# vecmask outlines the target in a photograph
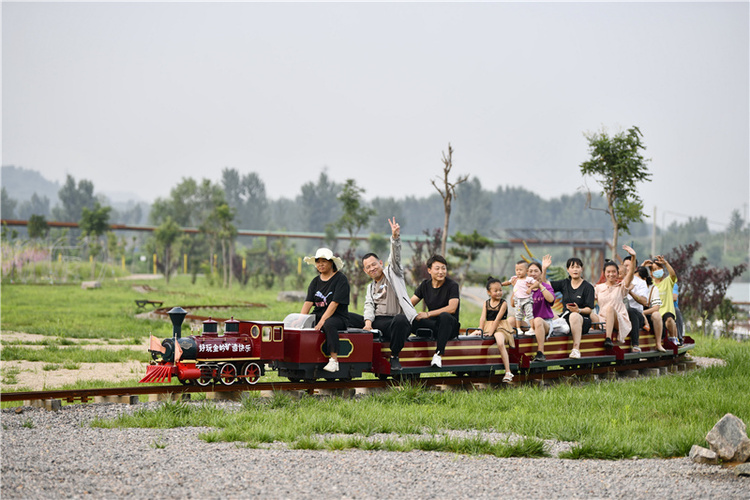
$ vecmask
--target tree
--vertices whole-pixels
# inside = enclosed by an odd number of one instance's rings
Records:
[[[141,202],[128,201],[126,207],[120,210],[113,210],[111,220],[114,222],[122,224],[133,225],[141,224],[144,213],[144,208],[148,211],[148,205]]]
[[[1,202],[0,211],[3,219],[11,219],[15,218],[15,209],[18,202],[9,196],[4,186],[0,190]]]
[[[163,252],[163,270],[166,282],[168,285],[171,274],[179,264],[179,260],[175,263],[173,257],[174,250],[173,249],[174,245],[179,239],[182,234],[182,229],[171,216],[167,216],[166,220],[158,227],[154,231],[154,237],[156,242],[157,250]]]
[[[215,224],[215,208],[227,203],[224,192],[221,186],[214,184],[209,179],[204,179],[199,183],[191,178],[185,178],[171,190],[170,197],[166,199],[159,198],[153,203],[149,218],[154,225],[162,225],[170,216],[179,227],[190,227],[199,228],[200,232],[181,239],[182,252],[188,255],[194,280],[201,265],[200,259],[192,258],[197,255],[208,255],[210,261],[213,257],[215,246],[218,240],[219,232]]]
[[[301,189],[302,193],[300,200],[303,208],[302,214],[304,225],[303,230],[315,232],[324,232],[326,224],[330,221],[336,220],[340,213],[337,201],[337,197],[341,190],[341,186],[330,180],[324,169],[319,176],[317,184],[310,182],[303,185]]]
[[[286,277],[289,276],[295,267],[294,264],[296,255],[293,248],[287,248],[288,239],[284,238],[276,238],[269,246],[266,256],[266,260],[267,264],[266,271],[272,273],[272,276],[278,277],[281,289],[284,290]]]
[[[73,222],[81,220],[83,208],[94,209],[96,199],[93,193],[94,189],[93,182],[86,180],[80,180],[77,185],[74,178],[70,175],[67,175],[65,183],[58,193],[59,198],[62,206],[58,206],[53,209],[53,214],[56,220]]]
[[[434,179],[431,182],[442,198],[444,209],[444,220],[440,250],[441,254],[445,256],[452,201],[456,196],[456,186],[468,180],[468,175],[460,176],[456,182],[450,182],[449,175],[452,168],[452,156],[453,150],[449,142],[448,147],[448,155],[446,156],[444,152],[442,153],[443,171],[442,187],[438,185]]]
[[[28,226],[27,226],[29,237],[33,239],[40,238],[46,238],[49,233],[49,227],[47,221],[43,215],[32,215],[28,221]]]
[[[727,230],[730,233],[738,233],[742,231],[745,225],[745,222],[741,216],[739,210],[735,209],[732,213],[730,217],[730,221]]]
[[[360,188],[353,179],[347,179],[341,192],[337,198],[342,204],[342,214],[335,225],[340,229],[345,229],[349,235],[350,241],[348,250],[340,257],[350,271],[347,274],[350,282],[353,307],[357,308],[360,289],[370,280],[361,269],[360,262],[355,250],[358,243],[355,238],[359,231],[368,224],[370,218],[376,211],[363,205],[361,197],[365,190]]]
[[[372,217],[369,227],[370,232],[380,234],[382,230],[383,221],[388,219],[394,217],[398,220],[401,227],[407,226],[407,220],[404,215],[404,211],[401,203],[392,197],[384,198],[379,197],[372,200],[371,205],[375,212]]]
[[[469,231],[476,230],[480,228],[487,230],[494,226],[491,224],[492,214],[491,209],[492,203],[491,198],[491,194],[483,190],[480,180],[474,177],[467,182],[460,185],[457,190],[459,196],[456,198],[455,215],[455,226],[458,231],[464,230]]]
[[[376,213],[374,209],[364,206],[362,202],[362,195],[366,190],[357,186],[356,182],[352,179],[347,179],[345,184],[341,192],[337,198],[342,204],[342,214],[336,224],[338,229],[345,229],[350,237],[350,247],[356,247],[357,243],[354,238],[362,228],[366,226],[371,216]]]
[[[642,156],[641,151],[646,149],[641,141],[642,135],[638,127],[633,126],[625,133],[621,132],[611,137],[605,131],[586,135],[589,145],[590,159],[580,165],[581,174],[594,176],[603,189],[602,195],[606,200],[608,209],[603,209],[610,217],[613,232],[612,243],[612,251],[616,254],[618,247],[618,237],[620,230],[629,234],[630,224],[642,221],[647,215],[643,213],[643,203],[638,193],[637,183],[650,180],[651,176],[647,168],[648,160]],[[587,206],[591,208],[590,204],[591,196],[589,191]]]
[[[474,230],[472,234],[463,234],[458,232],[451,238],[458,246],[458,248],[451,248],[449,251],[451,255],[459,259],[465,266],[464,271],[460,277],[461,285],[468,278],[470,266],[479,254],[480,250],[492,245],[492,241]]]
[[[125,256],[127,242],[125,237],[118,238],[114,231],[109,231],[106,236],[107,242],[107,254],[111,262],[116,262]]]
[[[50,215],[50,200],[45,196],[40,197],[37,193],[33,193],[30,200],[22,202],[19,207],[19,217],[23,220],[29,220],[32,215],[38,215],[46,217]]]
[[[79,224],[81,231],[81,236],[86,243],[89,249],[89,254],[95,258],[101,253],[103,246],[100,240],[101,236],[105,234],[109,228],[109,215],[112,207],[107,206],[103,207],[96,201],[92,210],[84,206]],[[95,263],[92,259],[92,278],[95,278]]]
[[[724,253],[730,252],[741,251],[747,255],[747,251],[748,247],[747,242],[747,232],[746,223],[740,215],[739,210],[734,210],[731,215],[730,221],[724,235]]]
[[[283,198],[269,201],[269,223],[267,229],[276,230],[301,231],[306,230],[305,222],[303,215],[304,210],[299,197],[293,200]]]
[[[674,248],[665,256],[677,275],[680,286],[680,309],[684,311],[687,316],[703,318],[704,333],[708,322],[715,314],[727,313],[721,309],[727,289],[734,279],[740,276],[748,266],[744,263],[731,268],[717,268],[709,265],[709,260],[703,255],[696,264],[692,264],[692,259],[702,244],[697,241],[691,244]]]
[[[216,208],[212,217],[217,223],[218,233],[218,237],[222,252],[223,287],[226,288],[230,286],[232,277],[231,268],[231,263],[233,259],[234,249],[234,242],[238,232],[236,228],[232,223],[235,211],[226,204],[222,204]]]
[[[229,207],[235,210],[235,219],[238,225],[245,229],[266,229],[268,225],[268,203],[265,185],[258,174],[253,172],[240,177],[238,170],[225,168],[222,172],[222,184]]]

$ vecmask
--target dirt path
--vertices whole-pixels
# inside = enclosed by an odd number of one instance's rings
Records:
[[[78,363],[76,369],[65,369],[62,364],[37,361],[12,360],[3,362],[0,366],[0,390],[5,391],[10,389],[35,391],[47,389],[55,389],[81,381],[91,381],[98,380],[110,382],[122,382],[131,380],[135,382],[143,377],[146,371],[146,363],[132,360],[118,363]],[[65,340],[74,343],[70,346],[60,345],[59,350],[74,346],[86,350],[137,350],[145,352],[148,348],[148,338],[144,339],[141,344],[107,342],[99,339],[82,339],[66,338]],[[19,332],[2,332],[0,348],[10,345],[33,349],[42,349],[46,346],[37,344],[43,341],[59,340],[55,337]]]
[[[60,368],[53,370],[44,370],[44,367],[52,364],[45,362],[33,362],[17,360],[2,362],[2,383],[0,389],[6,391],[11,388],[15,390],[29,390],[33,391],[59,389],[63,386],[81,381],[92,381],[99,380],[109,382],[121,382],[132,380],[134,384],[146,374],[146,364],[139,361],[130,361],[119,363],[80,363],[77,369],[68,369]],[[6,380],[16,380],[15,384],[7,384]]]

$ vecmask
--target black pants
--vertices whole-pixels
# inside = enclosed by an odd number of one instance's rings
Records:
[[[372,324],[372,328],[378,330],[382,333],[383,338],[389,342],[391,352],[393,356],[398,357],[410,332],[411,325],[404,314],[400,314],[395,316],[375,316]],[[355,313],[349,313],[349,317],[350,325],[354,328],[364,328],[364,317]]]
[[[411,328],[411,332],[415,334],[418,329],[423,328],[430,329],[434,338],[437,340],[437,354],[443,356],[448,339],[449,340],[458,336],[459,330],[459,322],[452,314],[443,312],[437,318],[423,319],[419,320],[415,319],[412,323]]]
[[[339,348],[339,330],[346,330],[348,326],[347,322],[341,316],[332,316],[324,322],[322,330],[325,334],[326,338],[326,342],[328,350],[328,354],[338,354]],[[316,318],[317,322],[321,318]]]
[[[639,346],[639,336],[640,330],[644,325],[643,314],[637,310],[633,308],[627,307],[627,312],[632,326],[630,332],[631,346]]]
[[[678,337],[681,341],[683,339],[684,335],[684,324],[682,315],[680,310],[676,305],[675,308],[675,315],[676,315],[675,319],[677,327]]]

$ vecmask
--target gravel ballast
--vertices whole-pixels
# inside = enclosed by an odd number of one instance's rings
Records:
[[[618,461],[502,458],[415,451],[409,453],[358,450],[332,451],[291,450],[282,445],[261,449],[246,448],[240,443],[206,443],[197,437],[205,428],[151,429],[105,429],[89,427],[94,418],[112,418],[145,405],[88,404],[66,406],[57,412],[28,408],[17,414],[14,408],[2,410],[2,473],[1,498],[245,498],[502,498],[625,498],[629,500],[657,498],[750,498],[750,477],[736,477],[729,468],[695,464],[686,457],[666,460],[644,459]],[[230,409],[237,403],[223,403]]]

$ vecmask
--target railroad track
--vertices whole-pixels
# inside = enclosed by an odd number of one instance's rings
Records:
[[[420,384],[427,387],[440,386],[474,386],[478,384],[502,386],[502,376],[492,374],[488,376],[463,377],[454,375],[431,377],[404,377],[403,380],[391,379],[385,380],[373,379],[303,382],[261,382],[254,384],[237,383],[230,385],[217,384],[205,386],[191,385],[144,385],[132,387],[14,392],[0,394],[0,401],[5,402],[51,400],[59,400],[69,403],[89,403],[97,397],[114,396],[135,396],[157,394],[186,394],[210,392],[285,391],[305,391],[311,395],[317,391],[329,389],[384,388],[405,383]],[[589,375],[598,375],[623,371],[665,367],[685,362],[685,355],[674,358],[651,360],[626,364],[605,364],[577,369],[546,370],[538,369],[518,374],[514,379],[514,384],[543,380],[554,380],[569,377],[585,377]]]

